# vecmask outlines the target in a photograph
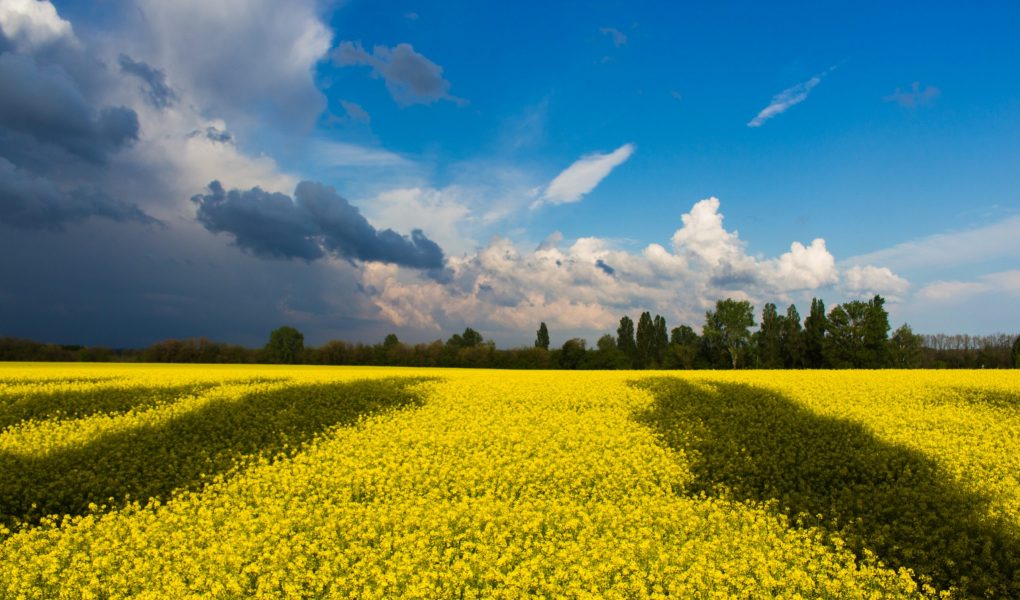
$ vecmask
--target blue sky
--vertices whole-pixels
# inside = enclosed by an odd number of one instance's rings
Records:
[[[705,309],[724,296],[807,307],[813,295],[832,303],[879,293],[888,298],[894,326],[905,321],[921,332],[1017,332],[1020,293],[1020,41],[1020,10],[1006,3],[815,3],[487,3],[195,1],[56,2],[1,0],[0,75],[21,91],[0,102],[0,227],[3,249],[0,333],[64,342],[134,345],[192,334],[256,345],[279,323],[297,325],[314,344],[333,338],[375,341],[391,330],[410,341],[432,340],[472,325],[501,345],[529,344],[539,321],[549,322],[554,342],[611,331],[622,314],[662,313],[670,325],[701,324]]]

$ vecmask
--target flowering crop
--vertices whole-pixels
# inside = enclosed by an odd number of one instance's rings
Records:
[[[430,597],[519,598],[795,597],[870,598],[1013,593],[1020,486],[1016,479],[1020,444],[1019,378],[1011,373],[686,373],[665,378],[626,372],[529,372],[303,367],[37,366],[0,366],[0,415],[12,415],[0,435],[0,540],[0,597]],[[106,401],[102,396],[133,386],[151,400]],[[958,567],[922,554],[930,543]],[[955,517],[959,524],[917,532]]]

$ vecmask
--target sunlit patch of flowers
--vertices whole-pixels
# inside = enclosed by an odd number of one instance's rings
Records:
[[[531,372],[283,367],[1,366],[0,404],[31,386],[64,385],[104,387],[134,382],[141,387],[230,382],[159,403],[71,418],[28,419],[0,432],[0,452],[44,458],[117,434],[129,445],[132,431],[165,427],[214,402],[228,403],[254,388],[270,393],[292,386],[399,377],[430,378],[411,387],[424,403],[364,415],[357,421],[326,427],[296,450],[248,455],[235,466],[162,501],[142,501],[47,519],[17,531],[0,531],[0,597],[207,597],[466,598],[581,597],[591,598],[730,597],[876,598],[917,596],[933,592],[908,571],[885,567],[880,556],[856,554],[821,523],[797,523],[774,501],[747,500],[699,486],[697,456],[665,441],[661,432],[641,420],[658,402],[652,392],[630,383],[648,374],[612,372]],[[1017,435],[998,442],[935,423],[917,407],[934,393],[962,419],[984,419],[988,410],[1018,426],[1011,409],[950,398],[952,390],[993,387],[1016,391],[1017,378],[1004,383],[972,376],[794,373],[680,374],[688,380],[738,381],[780,390],[812,412],[860,422],[879,439],[907,444],[956,472],[962,485],[994,495],[990,510],[1015,519],[1016,480],[980,482],[980,476],[1001,477],[1016,458],[1007,456]],[[913,438],[936,431],[943,444]],[[888,407],[902,400],[909,408]]]

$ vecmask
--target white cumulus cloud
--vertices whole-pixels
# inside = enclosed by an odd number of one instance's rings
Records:
[[[44,0],[3,0],[0,4],[0,27],[5,37],[12,41],[19,51],[28,52],[62,39],[76,41],[71,23],[61,18],[52,4]]]

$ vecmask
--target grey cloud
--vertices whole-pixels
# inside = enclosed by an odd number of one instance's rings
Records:
[[[608,275],[612,276],[615,272],[615,269],[609,265],[601,259],[598,259],[594,265]]]
[[[905,108],[913,108],[930,103],[941,94],[941,90],[937,87],[932,85],[928,85],[921,89],[920,83],[916,81],[912,83],[910,90],[905,91],[898,87],[892,95],[884,97],[884,100],[888,102],[895,102]]]
[[[190,133],[188,137],[192,138],[197,137],[204,137],[214,142],[229,144],[232,144],[234,140],[232,134],[228,131],[219,129],[214,126],[209,126],[202,130],[195,130]]]
[[[0,96],[0,128],[30,136],[35,142],[56,146],[81,158],[94,162],[104,162],[109,156],[138,139],[139,121],[136,113],[127,107],[106,107],[96,110],[82,94],[74,79],[58,65],[40,65],[30,56],[5,53],[0,55],[0,87],[5,91]]]
[[[138,78],[145,84],[144,92],[149,103],[158,108],[166,108],[178,100],[177,96],[173,89],[166,83],[166,75],[164,71],[154,68],[142,61],[136,61],[124,54],[120,54],[118,61],[122,72]]]
[[[352,206],[332,188],[318,183],[305,181],[298,184],[293,199],[285,194],[267,192],[257,187],[247,190],[225,190],[218,181],[209,184],[210,193],[196,195],[191,198],[198,206],[198,219],[210,232],[225,232],[233,235],[237,246],[259,257],[288,259],[297,258],[310,262],[325,256],[327,252],[351,260],[385,262],[418,269],[441,269],[444,261],[443,251],[419,229],[412,230],[410,237],[403,236],[390,229],[377,230]]]
[[[443,78],[441,67],[413,49],[410,44],[402,43],[391,48],[384,46],[375,46],[372,52],[366,51],[359,42],[343,41],[330,55],[337,65],[344,66],[366,65],[372,68],[374,76],[383,78],[392,97],[402,106],[408,106],[414,104],[431,104],[440,100],[450,100],[460,104],[464,101],[449,94],[450,82]]]
[[[79,222],[91,217],[102,218],[120,222],[133,222],[156,225],[157,221],[136,206],[120,202],[99,191],[77,188],[64,193],[49,179],[38,177],[18,168],[8,160],[0,156],[0,223],[16,228],[61,230],[68,223]]]

